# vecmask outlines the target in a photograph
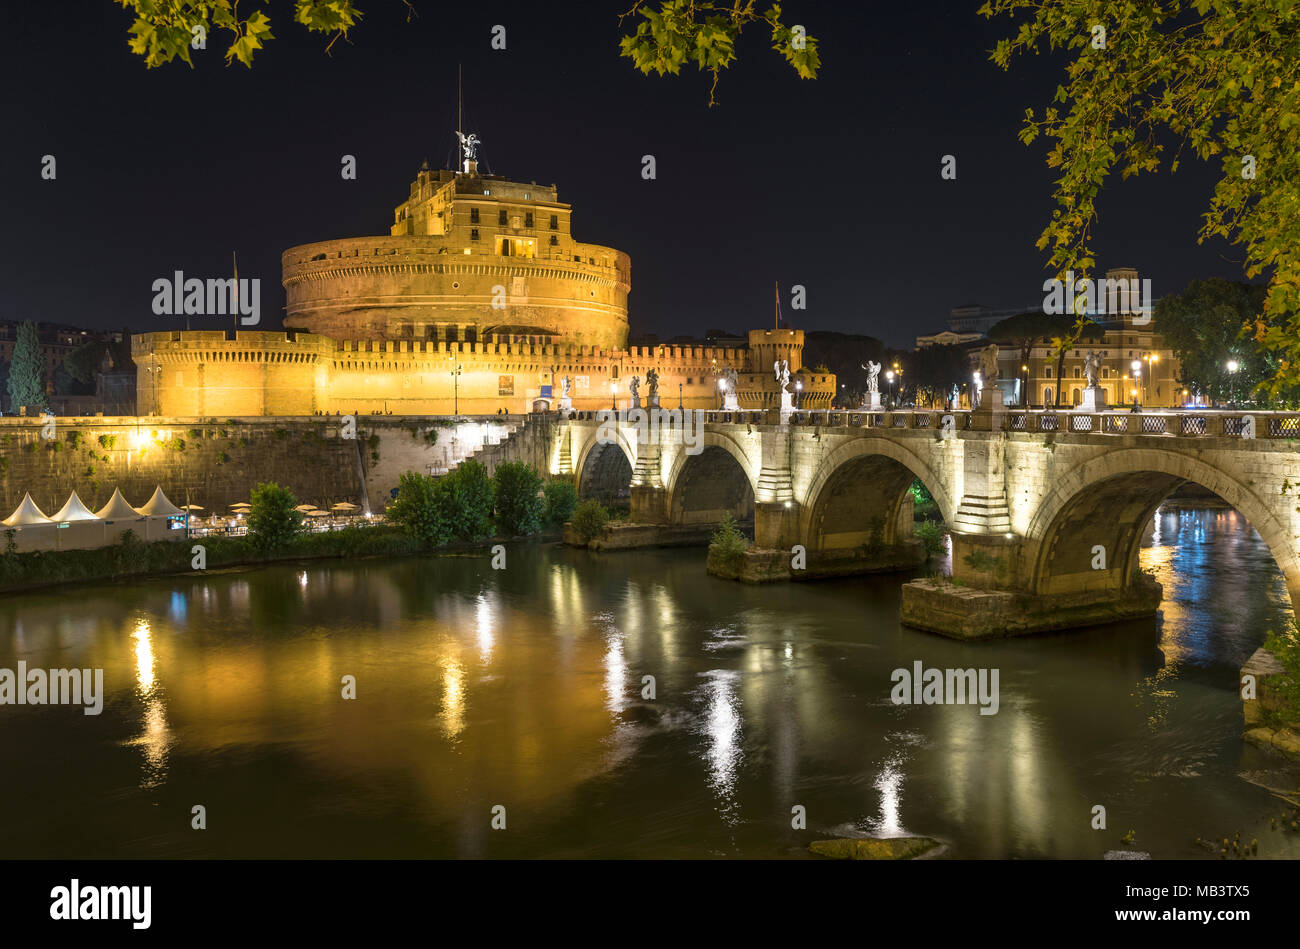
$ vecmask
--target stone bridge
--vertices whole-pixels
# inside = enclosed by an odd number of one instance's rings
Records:
[[[903,587],[903,619],[910,625],[968,638],[1080,626],[1152,615],[1160,604],[1161,586],[1139,569],[1139,543],[1158,505],[1180,485],[1191,481],[1215,493],[1251,522],[1273,553],[1295,603],[1300,604],[1300,452],[1300,415],[1268,413],[1042,413],[1007,410],[964,412],[796,412],[785,425],[770,412],[707,412],[693,435],[658,431],[581,412],[554,426],[552,473],[574,475],[582,497],[627,498],[633,524],[655,526],[666,534],[715,524],[727,510],[752,527],[755,544],[742,571],[746,579],[798,579],[919,568],[926,558],[914,533],[911,486],[917,478],[929,489],[952,535],[952,576],[913,580]]]

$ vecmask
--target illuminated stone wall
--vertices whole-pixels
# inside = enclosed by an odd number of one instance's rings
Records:
[[[358,442],[338,439],[337,427],[320,420],[224,418],[202,420],[166,418],[57,418],[53,439],[42,439],[40,423],[30,419],[0,418],[0,517],[9,516],[28,491],[47,516],[56,513],[73,489],[93,511],[107,502],[116,486],[133,506],[143,505],[159,484],[174,504],[196,503],[207,509],[201,514],[226,513],[231,503],[248,500],[251,489],[260,481],[274,481],[287,486],[305,503],[324,504],[359,500],[361,477]]]
[[[501,342],[453,343],[413,340],[336,341],[306,333],[240,332],[230,341],[223,332],[173,332],[133,335],[132,344],[138,375],[140,414],[187,416],[356,414],[427,415],[529,413],[540,407],[559,408],[560,380],[567,374],[573,381],[571,396],[575,410],[629,406],[629,380],[639,376],[643,402],[648,396],[647,371],[657,369],[663,407],[718,408],[717,372],[729,366],[745,369],[746,352],[742,349],[670,346],[642,347],[610,351],[573,345],[555,346]]]

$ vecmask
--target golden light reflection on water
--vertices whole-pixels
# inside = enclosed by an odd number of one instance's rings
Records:
[[[619,714],[627,707],[625,692],[627,665],[624,649],[623,637],[617,629],[611,629],[606,638],[607,647],[604,659],[605,675],[606,708],[612,713]]]
[[[465,675],[463,667],[455,656],[447,655],[440,659],[443,681],[442,708],[440,714],[440,721],[443,735],[450,739],[454,738],[465,729]]]
[[[132,636],[135,641],[136,691],[142,705],[140,720],[141,733],[129,743],[141,747],[144,757],[140,786],[147,789],[160,786],[166,780],[169,749],[173,741],[161,690],[157,687],[152,632],[148,618],[137,618]]]
[[[480,661],[485,665],[491,661],[493,648],[495,640],[493,610],[492,606],[485,594],[479,594],[476,605],[476,622],[477,640],[480,656]]]

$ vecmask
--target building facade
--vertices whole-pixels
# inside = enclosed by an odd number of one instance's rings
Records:
[[[1108,405],[1121,408],[1135,404],[1153,408],[1172,408],[1187,405],[1195,396],[1179,385],[1180,363],[1158,330],[1154,316],[1154,301],[1137,299],[1138,271],[1128,268],[1107,270],[1106,279],[1111,285],[1122,280],[1135,290],[1129,295],[1111,293],[1102,305],[1088,313],[1103,334],[1100,339],[1082,340],[1077,347],[1067,351],[1062,364],[1046,340],[1033,348],[1027,361],[1022,361],[1020,351],[1003,345],[999,352],[999,380],[1009,403],[1068,408],[1081,404],[1087,381],[1084,362],[1091,351],[1102,357],[1098,385],[1105,392]]]

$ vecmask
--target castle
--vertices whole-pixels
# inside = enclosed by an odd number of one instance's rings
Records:
[[[396,208],[388,236],[337,239],[292,247],[281,256],[286,312],[283,331],[166,331],[133,335],[139,414],[194,417],[341,414],[430,415],[520,413],[558,409],[565,377],[574,410],[630,406],[630,380],[656,370],[662,407],[721,408],[719,382],[728,368],[736,370],[741,407],[766,408],[779,402],[771,363],[778,356],[787,360],[801,408],[828,408],[836,390],[834,376],[801,368],[802,330],[775,330],[750,333],[752,349],[698,345],[627,346],[631,263],[627,253],[572,239],[571,206],[559,201],[557,188],[479,173],[471,136],[458,171],[420,169],[405,201]]]

